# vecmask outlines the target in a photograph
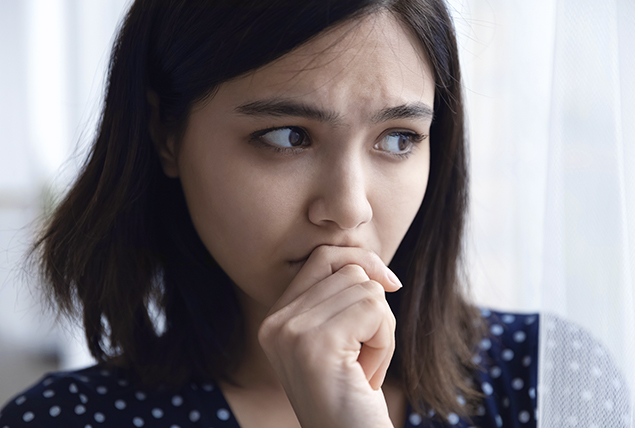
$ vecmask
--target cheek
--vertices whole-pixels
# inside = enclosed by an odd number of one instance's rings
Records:
[[[277,180],[249,162],[248,157],[217,153],[205,158],[205,154],[182,153],[181,180],[189,210],[197,233],[212,256],[239,288],[262,301],[270,301],[270,296],[264,294],[266,289],[272,291],[289,281],[287,269],[280,263],[284,258],[288,237],[296,219],[300,217],[301,204],[295,194],[285,187],[285,181]],[[257,289],[252,290],[254,284],[258,285]]]
[[[390,180],[388,185],[384,185],[381,194],[381,201],[377,201],[377,207],[374,211],[374,217],[379,235],[382,242],[382,248],[380,256],[385,263],[389,264],[416,215],[423,201],[427,186],[429,171],[429,153],[427,148],[421,157],[408,168],[403,169]]]

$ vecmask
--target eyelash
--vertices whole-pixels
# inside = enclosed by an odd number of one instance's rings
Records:
[[[249,142],[258,146],[259,147],[271,150],[277,153],[292,155],[301,151],[311,144],[308,136],[308,132],[303,128],[295,126],[282,126],[278,127],[273,127],[257,131],[249,135]],[[308,144],[296,147],[284,147],[271,144],[263,141],[262,137],[268,133],[285,129],[289,129],[299,133],[308,141]],[[406,159],[413,153],[413,149],[421,142],[429,136],[411,131],[392,131],[385,134],[382,138],[392,134],[397,134],[405,137],[409,139],[412,145],[409,151],[402,153],[395,153],[385,152],[387,156],[404,159]]]

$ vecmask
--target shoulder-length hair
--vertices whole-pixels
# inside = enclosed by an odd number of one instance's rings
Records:
[[[241,357],[242,314],[229,279],[210,256],[193,227],[178,179],[168,179],[163,173],[149,134],[150,108],[147,98],[148,89],[156,93],[159,101],[159,118],[163,128],[177,140],[183,134],[192,105],[212,95],[219,84],[273,61],[336,24],[380,11],[392,13],[418,40],[433,69],[436,86],[434,106],[435,115],[430,132],[430,172],[426,198],[391,264],[406,286],[389,299],[398,319],[396,353],[390,371],[401,383],[415,409],[434,409],[439,415],[466,414],[455,398],[460,393],[468,400],[478,398],[468,379],[475,369],[471,361],[479,334],[474,323],[478,312],[465,300],[459,273],[467,198],[467,160],[458,54],[452,22],[442,0],[137,0],[131,7],[119,31],[111,57],[104,105],[97,135],[76,182],[57,207],[33,248],[47,294],[64,315],[81,315],[90,352],[101,363],[128,367],[139,381],[149,385],[162,381],[175,386],[192,379],[228,380]],[[159,330],[154,318],[160,312],[165,321]]]

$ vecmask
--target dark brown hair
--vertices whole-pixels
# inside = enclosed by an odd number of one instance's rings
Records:
[[[460,393],[468,400],[479,398],[467,380],[475,368],[470,360],[480,334],[474,325],[479,313],[464,299],[460,274],[463,229],[467,205],[467,160],[458,55],[452,23],[442,0],[136,0],[121,26],[111,57],[106,95],[98,133],[79,177],[53,213],[31,253],[37,260],[49,298],[57,303],[62,314],[82,316],[90,353],[101,363],[128,367],[142,383],[153,384],[159,379],[175,386],[190,379],[228,379],[241,356],[242,314],[228,276],[217,265],[199,239],[189,216],[179,180],[165,177],[149,135],[150,108],[146,97],[148,88],[158,94],[160,122],[171,135],[182,136],[192,105],[213,94],[219,84],[269,63],[336,24],[382,10],[393,14],[419,41],[433,69],[436,86],[434,106],[435,116],[430,133],[431,166],[427,193],[415,219],[390,265],[406,286],[389,298],[398,319],[396,352],[390,374],[399,378],[415,410],[433,409],[444,417],[450,413],[467,414],[455,398]],[[165,315],[162,331],[157,331],[152,305]]]

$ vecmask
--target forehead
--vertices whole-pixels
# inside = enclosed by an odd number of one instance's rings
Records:
[[[376,13],[364,18],[339,25],[264,67],[221,85],[215,96],[239,104],[264,98],[309,99],[313,104],[327,106],[349,114],[356,113],[360,115],[390,105],[418,102],[425,102],[432,106],[434,95],[434,81],[432,72],[422,47],[412,34],[389,13]]]

